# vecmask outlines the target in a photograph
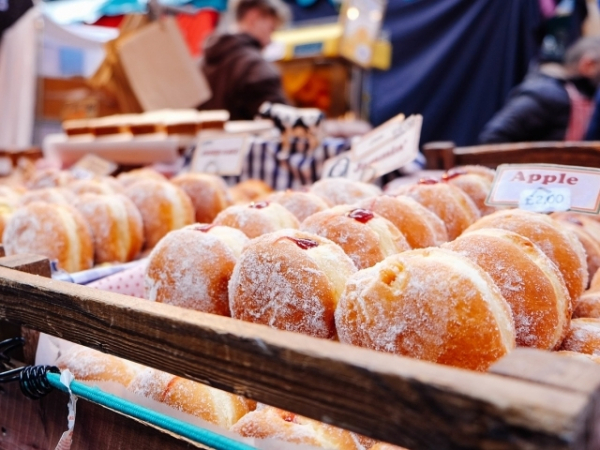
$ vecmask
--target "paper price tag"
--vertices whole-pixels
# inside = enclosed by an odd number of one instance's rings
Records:
[[[545,212],[566,211],[570,209],[571,205],[571,191],[566,188],[546,188],[541,186],[534,189],[526,189],[521,191],[519,201],[519,208],[522,209],[535,212]]]
[[[352,156],[350,152],[346,152],[326,160],[323,166],[322,174],[321,178],[346,178],[355,181],[359,181],[368,182],[375,178],[375,171],[372,167],[366,166],[361,166],[356,162],[352,160]]]
[[[543,212],[569,210],[583,213],[596,214],[600,213],[600,169],[571,166],[544,164],[509,164],[499,166],[489,195],[485,203],[492,206],[509,206]]]
[[[233,134],[221,132],[208,132],[201,133],[197,141],[196,147],[191,165],[191,172],[209,173],[220,175],[237,175],[241,174],[243,166],[243,160],[249,149],[251,142],[250,137],[246,134]]]
[[[83,157],[70,168],[75,177],[80,179],[91,178],[95,176],[107,176],[115,172],[118,166],[113,162],[92,154],[88,154]]]

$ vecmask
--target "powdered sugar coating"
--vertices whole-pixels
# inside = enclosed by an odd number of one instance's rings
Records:
[[[20,197],[19,201],[19,205],[23,206],[35,202],[43,202],[64,205],[70,205],[75,199],[75,195],[66,189],[60,188],[44,188],[42,189],[34,190],[27,192]]]
[[[600,355],[600,319],[590,318],[578,318],[572,320],[569,331],[562,344],[561,350],[565,350],[570,351],[595,355]]]
[[[66,188],[77,195],[81,195],[87,193],[108,195],[124,193],[124,188],[115,178],[109,177],[99,177],[97,178],[76,180],[67,185]]]
[[[298,332],[324,338],[334,338],[335,334],[333,314],[340,294],[340,278],[342,282],[356,270],[352,262],[336,244],[319,236],[295,230],[282,230],[253,239],[245,248],[235,268],[229,284],[229,301],[232,317],[242,320],[258,323],[285,330]],[[310,239],[319,243],[319,247],[315,249],[303,250],[288,237]]]
[[[575,302],[573,310],[573,318],[595,318],[600,319],[600,292],[594,291],[587,291]]]
[[[221,177],[209,174],[191,173],[187,173],[178,176],[172,179],[171,182],[181,188],[190,198],[195,210],[195,220],[199,223],[211,223],[215,218],[219,212],[232,204],[232,199],[228,192],[227,185]]]
[[[492,213],[498,208],[486,205],[485,201],[491,189],[492,181],[485,177],[475,174],[471,174],[467,173],[467,174],[457,176],[450,179],[447,182],[459,188],[468,195],[480,211],[481,217]]]
[[[213,223],[217,225],[232,227],[240,230],[250,238],[254,238],[269,233],[279,230],[291,228],[295,229],[299,227],[299,222],[292,213],[282,206],[276,203],[267,203],[264,207],[256,208],[252,205],[234,205],[225,209],[218,214]]]
[[[278,203],[287,209],[301,222],[311,215],[329,208],[328,204],[323,199],[316,195],[308,192],[293,191],[289,191],[273,193],[267,197],[267,201]]]
[[[343,178],[326,178],[316,182],[310,187],[310,192],[322,198],[332,206],[339,205],[345,205],[354,204],[364,199],[381,194],[381,189],[374,185],[357,181],[353,181]]]
[[[391,256],[373,267],[359,271],[349,278],[335,314],[337,331],[342,342],[386,352],[400,354],[434,362],[478,370],[486,370],[495,361],[515,347],[515,333],[509,307],[491,278],[480,268],[466,258],[456,253],[436,248],[409,251]]]

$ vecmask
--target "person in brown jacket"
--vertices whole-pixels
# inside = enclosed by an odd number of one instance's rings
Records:
[[[287,21],[290,13],[288,7],[279,0],[240,0],[233,6],[236,33],[217,33],[207,39],[201,68],[209,83],[212,93],[211,99],[201,105],[198,109],[224,109],[229,111],[231,120],[253,120],[263,102],[280,103],[287,103],[282,86],[280,74],[276,67],[262,57],[262,51],[271,41],[271,33]]]

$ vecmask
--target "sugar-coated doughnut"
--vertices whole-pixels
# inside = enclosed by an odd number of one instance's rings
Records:
[[[11,216],[6,225],[2,239],[7,255],[11,255],[25,253],[40,254],[52,260],[58,260],[59,267],[69,272],[75,272],[91,268],[93,263],[93,244],[89,227],[79,212],[71,206],[45,203],[41,202],[34,202],[20,208]]]
[[[91,229],[94,246],[95,260],[98,264],[110,262],[126,262],[134,260],[142,249],[144,239],[142,217],[134,203],[128,198],[121,194],[103,195],[89,193],[80,195],[75,201],[74,205],[86,220]]]
[[[269,195],[266,199],[267,201],[277,203],[283,206],[287,209],[301,222],[311,215],[325,210],[329,208],[329,205],[320,197],[314,194],[307,192],[293,191],[289,190],[284,192],[277,192]]]
[[[570,351],[589,354],[598,355],[600,356],[600,319],[592,318],[577,318],[572,320],[567,335],[563,341],[560,349]]]
[[[409,245],[414,249],[441,245],[443,243],[448,241],[448,235],[444,222],[435,214],[410,197],[404,196],[395,196],[382,195],[363,200],[356,205],[371,210],[392,222],[405,237]]]
[[[407,450],[406,448],[380,442],[369,448],[369,450]]]
[[[0,197],[0,240],[8,221],[14,212],[15,210],[15,206],[12,199],[8,199],[4,197]]]
[[[381,194],[381,189],[372,184],[349,180],[344,178],[327,178],[315,182],[310,188],[310,192],[324,199],[330,206],[349,204],[354,204],[364,199],[372,197]]]
[[[420,184],[400,186],[389,195],[407,195],[415,200],[440,217],[446,226],[449,240],[453,240],[480,217],[480,213],[473,201],[460,189],[452,185],[445,183],[440,183],[434,180],[422,180]]]
[[[563,276],[573,303],[582,294],[587,285],[588,279],[587,263],[584,248],[575,234],[561,225],[558,221],[552,219],[546,215],[516,209],[498,211],[482,218],[470,227],[468,231],[484,228],[502,228],[525,236],[535,244],[557,265]]]
[[[370,267],[390,255],[411,249],[408,242],[402,233],[388,220],[369,210],[349,205],[339,205],[332,208],[313,215],[307,218],[301,225],[301,230],[322,236],[338,244],[352,260],[358,269]]]
[[[110,195],[124,192],[124,188],[115,178],[109,177],[97,177],[99,178],[83,179],[77,180],[70,183],[65,188],[78,195],[86,193]]]
[[[564,350],[553,352],[560,356],[572,358],[585,362],[592,362],[600,365],[600,356],[596,355],[576,352]]]
[[[479,165],[464,165],[462,166],[457,166],[449,170],[448,173],[463,172],[469,174],[474,174],[486,178],[490,183],[494,181],[496,171],[488,167]]]
[[[61,187],[73,182],[76,178],[70,171],[60,171],[53,169],[49,169],[47,170],[43,170],[36,172],[28,183],[28,188],[33,190],[42,188]]]
[[[260,405],[255,411],[249,413],[240,419],[230,430],[244,437],[249,437],[261,439],[271,438],[291,443],[308,445],[331,450],[363,450],[364,448],[351,432],[289,412],[272,407]]]
[[[554,263],[529,239],[508,230],[490,228],[465,233],[452,242],[443,245],[443,247],[456,252],[470,259],[489,274],[510,306],[515,324],[517,345],[551,350],[561,343],[568,329],[571,315],[571,305],[570,296],[560,272]]]
[[[227,226],[238,229],[245,233],[249,238],[253,238],[282,229],[291,228],[295,229],[299,227],[299,223],[295,216],[289,211],[278,203],[263,201],[244,205],[234,205],[227,208],[220,212],[213,222],[216,225]]]
[[[66,354],[60,356],[56,364],[61,370],[68,369],[75,377],[78,381],[99,382],[115,382],[125,387],[129,385],[142,368],[142,366],[120,358],[78,345],[74,345]]]
[[[150,179],[158,181],[167,181],[167,178],[163,175],[155,170],[150,168],[139,168],[141,169],[136,169],[126,172],[121,173],[117,176],[117,180],[122,186],[126,188],[131,185],[139,181]]]
[[[469,173],[465,170],[453,169],[442,175],[442,181],[453,185],[459,188],[471,198],[479,210],[482,216],[493,213],[498,208],[486,205],[485,201],[491,189],[492,182],[489,178],[473,173]]]
[[[600,269],[595,272],[595,273],[592,278],[590,284],[589,291],[600,291]]]
[[[191,173],[186,173],[178,176],[172,179],[172,183],[181,188],[190,198],[194,207],[195,213],[195,221],[199,223],[211,223],[215,218],[219,212],[232,204],[232,200],[229,194],[227,186],[221,177],[209,174]]]
[[[251,241],[244,249],[235,268],[229,284],[229,303],[232,317],[243,320],[267,325],[275,328],[302,333],[323,338],[335,338],[334,312],[347,278],[356,271],[354,264],[341,248],[331,241],[316,235],[296,230],[287,229],[264,235]]]
[[[587,291],[574,303],[573,310],[573,318],[596,318],[600,319],[600,292],[596,291]]]
[[[178,187],[168,182],[149,179],[136,182],[129,186],[125,192],[140,211],[143,221],[145,243],[144,248],[148,249],[152,248],[170,231],[181,228],[194,222],[194,211],[191,201],[185,192]]]
[[[486,272],[466,257],[448,250],[434,247],[409,251],[391,256],[373,267],[359,271],[348,279],[345,290],[336,309],[335,320],[340,341],[376,350],[403,355],[442,364],[483,371],[515,347],[515,329],[508,304],[491,278]]]
[[[237,184],[229,189],[229,193],[235,205],[236,204],[246,204],[254,201],[258,201],[262,200],[274,190],[264,181],[257,179],[248,179]]]
[[[127,388],[130,392],[165,404],[171,407],[225,428],[229,428],[250,411],[250,403],[243,398],[202,384],[150,368],[144,368],[132,381]]]
[[[209,313],[229,316],[228,283],[243,247],[249,240],[241,231],[229,227],[195,224],[170,232],[159,242],[150,255],[145,277],[145,288],[148,300],[166,303]]]
[[[35,202],[43,202],[55,204],[67,205],[72,204],[76,197],[73,193],[66,189],[62,188],[42,188],[35,190],[29,191],[22,195],[19,200],[19,205],[26,205]]]

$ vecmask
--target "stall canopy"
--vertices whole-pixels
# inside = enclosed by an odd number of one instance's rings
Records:
[[[504,103],[511,88],[523,79],[529,64],[536,53],[535,33],[541,19],[537,0],[419,0],[408,1],[396,0],[389,2],[383,27],[389,32],[393,47],[392,68],[388,71],[374,71],[372,79],[371,119],[376,125],[401,112],[407,114],[420,113],[424,118],[421,143],[436,140],[452,140],[460,145],[475,144],[480,131],[488,120]]]

